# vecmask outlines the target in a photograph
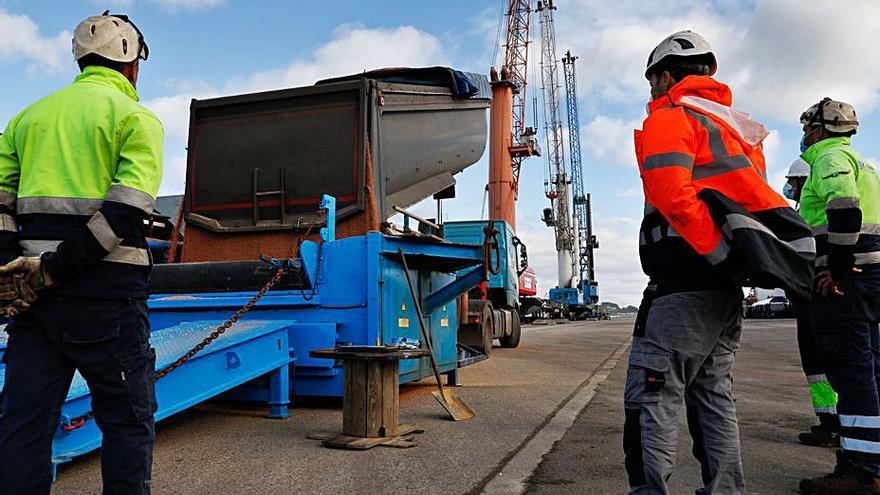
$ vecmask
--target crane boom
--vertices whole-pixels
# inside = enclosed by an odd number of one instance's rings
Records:
[[[566,90],[566,107],[568,120],[570,169],[571,168],[572,198],[577,246],[577,258],[580,269],[578,286],[584,290],[584,300],[596,299],[597,295],[595,290],[594,249],[598,247],[597,241],[592,231],[592,223],[590,201],[590,196],[585,193],[581,155],[581,143],[579,133],[579,125],[575,62],[578,57],[574,56],[569,49],[562,59]]]
[[[574,233],[571,227],[571,216],[569,206],[569,183],[564,160],[562,127],[559,96],[559,74],[556,53],[556,45],[553,16],[553,12],[556,8],[551,0],[539,0],[536,9],[540,16],[542,46],[541,55],[542,92],[544,101],[545,133],[548,162],[548,179],[545,183],[545,193],[551,201],[552,218],[545,218],[548,224],[554,228],[558,261],[558,287],[563,288],[574,287],[577,258],[573,255],[574,243]]]
[[[523,145],[524,139],[528,138],[526,119],[528,72],[529,42],[531,22],[531,0],[509,0],[507,15],[507,31],[504,66],[509,72],[509,76],[514,85],[513,106],[513,121],[512,128],[514,145]],[[512,164],[515,186],[518,190],[518,182],[522,163],[528,155],[520,154],[513,156]],[[532,136],[534,131],[529,129]]]

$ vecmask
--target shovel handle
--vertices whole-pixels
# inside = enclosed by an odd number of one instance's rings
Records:
[[[417,314],[419,326],[422,338],[425,342],[428,349],[433,370],[439,391],[443,397],[445,397],[439,369],[433,349],[432,342],[424,324],[424,320],[419,300],[410,276],[405,254],[400,247],[398,250],[404,270],[405,276],[414,305]]]

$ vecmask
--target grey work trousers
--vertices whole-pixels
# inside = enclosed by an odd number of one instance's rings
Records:
[[[739,432],[732,391],[732,373],[735,355],[741,335],[741,308],[742,294],[740,290],[713,290],[676,293],[656,298],[651,304],[642,335],[635,335],[630,356],[625,392],[625,410],[624,447],[631,494],[669,495],[667,483],[673,471],[678,437],[678,416],[683,404],[687,404],[688,426],[694,441],[693,453],[702,466],[703,487],[697,492],[707,495],[736,495],[744,493],[744,480],[740,450]]]

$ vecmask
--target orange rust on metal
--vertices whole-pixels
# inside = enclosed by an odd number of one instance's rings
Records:
[[[166,263],[173,263],[177,262],[178,251],[177,247],[180,240],[180,234],[184,219],[184,201],[181,201],[179,206],[171,236],[168,249],[166,255]]]
[[[278,231],[227,233],[213,232],[193,224],[187,224],[181,260],[185,262],[253,260],[259,258],[260,254],[278,258],[284,258],[298,255],[298,248],[301,232],[288,230]],[[374,190],[371,154],[368,145],[365,163],[365,207],[364,211],[338,221],[336,227],[336,238],[343,238],[364,235],[370,231],[376,231],[380,229],[379,213]],[[303,238],[314,241],[319,241],[318,229],[314,229]]]

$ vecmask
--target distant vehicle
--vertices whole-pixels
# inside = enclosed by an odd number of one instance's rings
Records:
[[[784,296],[775,296],[756,302],[746,307],[744,316],[747,318],[787,318],[793,316],[793,309],[789,300]]]

